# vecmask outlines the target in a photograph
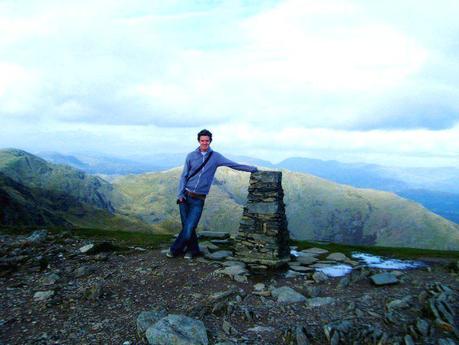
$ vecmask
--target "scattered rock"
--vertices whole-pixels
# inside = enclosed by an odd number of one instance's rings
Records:
[[[94,248],[94,244],[91,243],[79,248],[79,251],[84,254],[85,254],[93,248]]]
[[[345,261],[348,259],[343,253],[335,252],[337,253],[332,253],[326,257],[327,260],[338,261],[340,262]]]
[[[144,337],[147,329],[155,324],[161,319],[167,316],[167,315],[166,311],[162,310],[150,310],[152,311],[147,311],[141,312],[137,318],[136,324],[137,326],[137,332],[140,337]]]
[[[89,275],[95,272],[96,271],[96,267],[93,265],[85,265],[78,268],[74,271],[75,277],[79,278],[82,277]]]
[[[319,296],[321,292],[321,288],[320,288],[316,286],[308,286],[306,289],[308,297],[312,298],[315,297]]]
[[[252,294],[259,296],[266,297],[270,297],[271,295],[271,291],[269,290],[265,290],[263,291],[253,291]]]
[[[214,272],[217,274],[221,274],[229,276],[229,277],[238,282],[247,282],[247,277],[245,276],[249,273],[248,272],[244,267],[237,265],[233,266],[229,266],[223,269],[220,269]]]
[[[200,249],[203,250],[205,247],[209,252],[213,252],[219,250],[219,247],[217,245],[210,243],[212,242],[206,241],[199,244]]]
[[[303,273],[297,272],[292,270],[288,270],[285,274],[285,278],[290,279],[290,278],[294,278],[304,275]]]
[[[297,262],[303,265],[309,265],[313,264],[318,261],[318,259],[311,255],[307,255],[303,256],[298,256],[296,259]]]
[[[39,291],[35,293],[33,297],[34,301],[44,301],[54,296],[55,292],[52,290],[48,290],[46,291]]]
[[[306,329],[302,326],[297,326],[295,330],[295,334],[296,342],[297,345],[309,345],[310,343],[310,342],[307,335]]]
[[[26,238],[26,241],[29,242],[36,243],[44,241],[48,236],[48,231],[44,229],[39,230],[33,231],[31,235]]]
[[[415,345],[413,338],[410,335],[406,335],[404,338],[404,344],[407,345]]]
[[[228,335],[232,335],[237,333],[236,329],[231,325],[231,323],[226,320],[224,320],[222,326],[223,331]]]
[[[281,287],[272,289],[271,292],[272,296],[276,298],[278,303],[288,304],[293,303],[304,302],[306,301],[306,297],[292,289],[292,288],[285,286]]]
[[[346,258],[343,262],[350,265],[354,267],[359,265],[360,263],[357,261],[351,260],[353,259]]]
[[[311,298],[307,299],[307,305],[310,307],[320,307],[324,305],[330,304],[335,302],[335,299],[331,297],[313,297],[315,298]]]
[[[339,280],[337,287],[340,289],[343,289],[348,287],[349,286],[351,282],[351,278],[348,276],[346,276],[342,278]]]
[[[312,279],[317,283],[324,282],[322,281],[327,281],[329,278],[322,272],[316,272],[312,275]]]
[[[373,283],[378,286],[395,284],[399,283],[399,281],[393,274],[389,273],[380,273],[372,276],[370,278]]]
[[[290,269],[297,272],[309,272],[313,269],[311,269],[307,267],[302,266],[290,265]]]
[[[409,307],[410,305],[410,301],[412,298],[412,296],[405,296],[404,298],[400,299],[393,300],[390,302],[386,304],[386,306],[388,310],[393,309],[404,309]]]
[[[238,261],[231,260],[227,261],[223,261],[221,264],[224,266],[240,266],[245,268],[246,266],[246,264],[242,262]]]
[[[457,343],[453,340],[449,338],[440,338],[438,341],[438,345],[456,345]]]
[[[211,242],[211,243],[218,246],[221,245],[227,245],[232,243],[234,242],[230,239],[214,239],[209,241]]]
[[[335,264],[333,263],[329,263],[320,262],[310,265],[310,267],[315,268],[328,268],[333,266]]]
[[[430,326],[428,322],[424,319],[418,317],[416,321],[416,328],[422,336],[426,336],[429,334]]]
[[[83,293],[83,297],[88,300],[92,300],[93,301],[98,299],[101,298],[104,293],[104,291],[105,285],[103,281],[98,281],[96,282],[85,289],[84,289]]]
[[[232,256],[232,252],[224,250],[222,250],[209,254],[208,253],[205,257],[211,260],[213,260],[220,261],[225,259],[228,257]]]
[[[55,283],[61,279],[59,275],[55,273],[51,273],[46,275],[42,278],[42,284],[46,286],[50,285],[54,285]]]
[[[112,243],[107,241],[103,241],[103,242],[96,243],[92,243],[84,246],[79,249],[80,252],[84,254],[93,255],[98,254],[104,252],[111,252],[123,249],[118,246],[113,245]]]
[[[254,290],[257,291],[263,291],[265,288],[266,287],[265,284],[261,283],[258,283],[254,285]]]
[[[161,319],[156,323],[148,328],[146,332],[146,336],[147,340],[150,345],[171,345],[175,344],[180,345],[208,345],[207,331],[202,321],[193,319],[183,315],[168,314],[169,315]]]
[[[238,289],[234,288],[232,289],[231,289],[224,291],[217,292],[213,294],[209,297],[209,300],[212,302],[216,302],[227,298],[237,293],[238,293]]]
[[[307,253],[319,255],[327,254],[330,251],[320,248],[310,248],[300,251],[303,253]]]
[[[257,326],[250,328],[246,331],[258,333],[271,332],[275,331],[275,329],[271,327],[263,326]]]

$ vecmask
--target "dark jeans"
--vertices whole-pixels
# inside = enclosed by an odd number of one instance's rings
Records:
[[[184,203],[179,204],[182,227],[181,231],[176,239],[170,249],[174,256],[183,254],[186,252],[190,252],[194,257],[200,253],[196,231],[202,212],[204,205],[204,200],[187,196]]]

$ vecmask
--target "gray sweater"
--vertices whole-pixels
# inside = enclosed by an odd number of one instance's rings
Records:
[[[249,172],[256,172],[257,168],[254,166],[239,164],[228,159],[219,153],[211,149],[210,147],[204,156],[198,148],[187,155],[181,176],[178,189],[178,198],[185,197],[185,190],[199,194],[203,194],[207,195],[209,191],[217,168],[221,166],[225,166],[237,170]],[[187,177],[193,173],[205,160],[211,151],[214,151],[211,157],[204,167],[185,184]]]

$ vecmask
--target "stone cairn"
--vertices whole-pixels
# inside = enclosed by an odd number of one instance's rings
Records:
[[[247,202],[244,208],[238,234],[235,241],[235,258],[246,263],[253,268],[265,268],[262,266],[267,266],[272,268],[281,266],[290,260],[289,236],[288,227],[283,199],[284,194],[281,183],[282,179],[282,172],[272,171],[259,171],[261,172],[252,173],[250,177]]]

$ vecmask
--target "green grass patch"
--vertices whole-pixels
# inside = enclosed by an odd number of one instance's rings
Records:
[[[136,232],[121,230],[109,230],[89,228],[70,229],[54,228],[47,228],[45,229],[51,233],[59,233],[63,231],[67,231],[73,235],[82,238],[97,240],[107,240],[115,242],[122,245],[137,246],[148,248],[158,248],[171,242],[173,236],[166,234],[156,234],[149,232]],[[22,228],[15,228],[1,227],[0,232],[12,235],[29,235],[32,231],[38,229]]]
[[[348,256],[356,252],[362,252],[382,256],[406,259],[433,258],[440,258],[459,259],[459,251],[446,251],[426,249],[401,247],[388,247],[370,246],[348,245],[342,244],[307,241],[295,241],[291,240],[291,245],[297,246],[299,251],[301,250],[313,247],[317,247],[325,249],[331,252],[340,252]]]
[[[85,229],[75,229],[71,232],[79,237],[84,238],[103,240],[111,240],[121,244],[138,246],[152,248],[158,248],[166,244],[170,243],[173,237],[172,235],[141,232],[137,232],[118,230]]]

